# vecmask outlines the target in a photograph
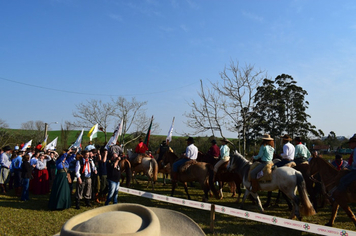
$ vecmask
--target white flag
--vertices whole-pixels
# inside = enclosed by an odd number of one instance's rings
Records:
[[[56,149],[58,137],[57,136],[54,140],[47,145],[46,144],[45,150],[55,150]]]
[[[116,144],[118,137],[122,134],[123,122],[123,118],[120,123],[116,128],[114,131],[113,135],[112,136],[105,147],[107,149],[111,146]]]
[[[69,149],[74,148],[81,148],[81,144],[84,131],[84,130],[83,128],[81,133],[82,134],[80,134],[75,142],[71,145]]]
[[[32,140],[28,141],[28,142],[24,144],[23,149],[22,147],[21,151],[26,151],[27,148],[31,147],[32,143]]]
[[[172,141],[173,129],[174,123],[174,119],[175,119],[174,117],[169,131],[167,136],[166,140],[168,143]]]
[[[90,141],[92,141],[92,139],[97,137],[98,128],[98,124],[97,124],[93,126],[90,130],[87,136],[89,137]]]

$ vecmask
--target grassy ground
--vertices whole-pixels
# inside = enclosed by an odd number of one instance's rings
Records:
[[[0,235],[52,235],[60,231],[61,227],[68,219],[77,214],[83,212],[92,208],[101,206],[104,204],[93,204],[93,207],[83,207],[79,210],[74,209],[74,203],[71,209],[60,211],[49,211],[47,207],[49,195],[41,196],[30,195],[31,200],[26,202],[21,202],[14,194],[12,189],[7,195],[0,195]],[[131,195],[123,193],[119,193],[119,202],[124,203],[138,203],[147,206],[151,206],[165,208],[179,211],[187,215],[196,221],[202,228],[207,235],[287,235],[291,236],[298,235],[314,235],[309,233],[261,223],[222,214],[216,214],[215,229],[214,234],[210,232],[209,228],[210,224],[210,212],[176,205]],[[326,206],[313,217],[303,218],[303,221],[322,225],[326,223],[330,216],[330,207]],[[236,198],[232,198],[227,187],[223,189],[225,198],[222,200],[210,199],[210,203],[236,208],[238,206],[235,202]],[[286,203],[283,200],[279,207],[270,207],[265,210],[266,214],[287,218],[289,214]],[[351,230],[355,230],[354,226],[350,221],[344,212],[340,209],[336,222],[335,227]],[[154,192],[159,194],[170,195],[171,185],[163,186],[162,182],[158,182]],[[203,193],[196,184],[196,188],[189,187],[192,200],[201,201]],[[146,189],[146,183],[143,179],[139,179],[139,184],[136,184],[132,187],[146,191],[151,191],[151,189]],[[258,207],[248,200],[245,206],[245,210],[258,212]],[[175,197],[186,198],[184,190],[182,186],[178,186],[176,190]],[[261,192],[261,201],[265,203],[266,199],[265,194]]]

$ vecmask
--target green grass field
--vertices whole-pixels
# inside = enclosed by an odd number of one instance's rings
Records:
[[[49,211],[47,207],[49,195],[40,196],[30,195],[30,201],[22,202],[15,196],[13,190],[4,195],[0,195],[0,235],[52,235],[60,231],[61,227],[68,219],[77,214],[95,207],[101,206],[104,204],[94,204],[91,208],[83,207],[79,210],[74,209],[74,205],[69,209],[61,211]],[[247,220],[227,215],[216,213],[215,228],[214,233],[210,232],[210,212],[208,211],[185,207],[131,195],[119,192],[119,202],[124,203],[136,203],[149,206],[165,208],[179,211],[187,215],[196,221],[202,228],[207,235],[287,235],[291,236],[298,235],[314,235],[309,233]],[[327,222],[330,216],[330,206],[325,206],[315,216],[311,217],[303,218],[303,221],[323,225]],[[282,200],[278,207],[272,207],[265,209],[265,214],[281,217],[288,218],[289,214],[286,203]],[[229,207],[237,208],[236,199],[230,197],[229,189],[224,187],[224,200],[217,200],[211,197],[209,202]],[[354,226],[344,212],[340,209],[336,222],[335,227],[350,230],[355,230]],[[160,178],[154,192],[160,194],[170,196],[171,188],[170,184],[163,186]],[[203,191],[199,189],[198,184],[194,187],[189,187],[189,191],[193,200],[200,201],[202,200]],[[134,188],[150,192],[152,189],[146,189],[146,182],[144,177],[139,177],[139,183],[132,186]],[[186,199],[184,188],[180,185],[176,190],[174,197],[177,197]],[[253,205],[251,201],[247,200],[245,206],[245,210],[259,212],[257,205]],[[260,196],[263,203],[266,199],[266,194],[261,192]],[[74,194],[72,197],[74,204]],[[277,193],[278,192],[274,192],[274,197]]]

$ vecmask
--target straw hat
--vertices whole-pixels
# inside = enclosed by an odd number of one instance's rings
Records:
[[[263,140],[275,140],[272,138],[271,137],[269,134],[264,134],[262,137]]]
[[[63,226],[60,233],[56,235],[65,236],[84,236],[89,235],[93,236],[98,235],[103,236],[107,235],[154,236],[152,235],[159,236],[175,235],[179,236],[196,235],[205,235],[201,228],[189,217],[179,212],[166,209],[151,207],[147,207],[137,204],[126,204],[115,204],[96,208],[77,215],[68,220]]]
[[[224,137],[225,138],[219,140],[222,142],[229,143],[231,143],[229,139],[228,141],[228,139]]]
[[[292,139],[289,135],[285,134],[284,136],[281,136],[282,139],[287,141],[291,141]]]

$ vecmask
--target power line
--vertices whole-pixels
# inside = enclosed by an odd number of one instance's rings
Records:
[[[58,89],[42,86],[26,83],[0,77],[0,79],[6,81],[23,85],[31,87],[33,87],[46,90],[50,90],[58,92],[75,94],[84,95],[106,96],[112,97],[113,96],[119,96],[130,97],[135,96],[152,94],[159,93],[163,93],[176,90],[190,86],[198,82],[196,82],[186,85],[172,89],[168,90],[170,89],[160,91],[143,93],[137,94],[117,95],[119,94],[103,94],[87,93],[83,92],[73,91]]]

